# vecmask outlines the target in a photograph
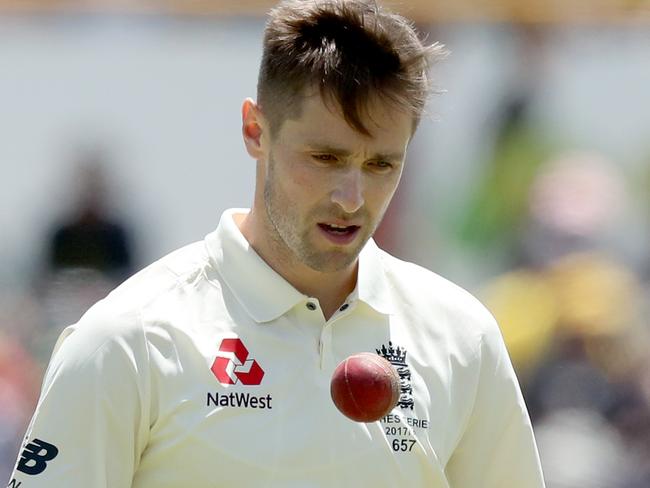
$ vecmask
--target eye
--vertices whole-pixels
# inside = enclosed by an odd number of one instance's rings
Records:
[[[393,168],[393,164],[387,161],[379,160],[377,161],[369,161],[368,164],[372,169],[379,171],[384,172],[388,171]]]
[[[335,155],[331,154],[312,154],[312,158],[318,162],[325,163],[333,163],[338,161],[338,159]]]

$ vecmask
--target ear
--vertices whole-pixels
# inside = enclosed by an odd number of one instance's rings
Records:
[[[248,98],[243,102],[242,109],[242,132],[244,143],[248,152],[251,157],[257,160],[261,159],[265,152],[263,145],[263,136],[265,123],[264,118],[258,105],[252,99]]]

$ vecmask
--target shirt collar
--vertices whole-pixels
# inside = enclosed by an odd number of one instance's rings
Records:
[[[384,261],[389,255],[380,249],[373,239],[369,239],[359,255],[359,266],[357,286],[353,293],[361,301],[365,303],[379,313],[387,315],[393,313],[394,309],[393,297],[390,291],[386,267]]]
[[[304,303],[309,297],[301,293],[269,266],[252,248],[235,223],[233,218],[235,214],[248,213],[249,209],[228,209],[222,215],[216,230],[208,235],[205,240],[209,256],[224,281],[251,317],[258,323],[269,322],[278,318],[300,303]],[[382,252],[371,238],[362,251],[359,260],[359,271],[357,285],[350,298],[357,298],[378,312],[384,314],[391,314],[392,308],[383,267]]]

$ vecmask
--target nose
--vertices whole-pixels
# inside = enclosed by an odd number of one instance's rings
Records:
[[[359,210],[364,204],[362,175],[360,171],[355,169],[346,172],[344,176],[337,182],[331,197],[333,202],[339,206],[347,213],[353,213]]]

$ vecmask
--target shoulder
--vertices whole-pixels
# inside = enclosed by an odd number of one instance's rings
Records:
[[[420,328],[468,346],[477,354],[482,343],[502,340],[500,331],[493,316],[481,302],[469,292],[451,281],[419,265],[399,259],[381,250],[381,257],[387,281],[392,290],[394,305],[402,315],[406,315],[411,323],[417,323]]]
[[[209,260],[204,242],[200,241],[188,245],[174,251],[145,268],[128,279],[109,294],[102,302],[108,302],[114,307],[135,308],[143,306],[166,292],[170,289],[184,284],[202,274],[209,264]]]
[[[426,310],[435,309],[453,314],[455,318],[488,323],[494,323],[493,317],[483,304],[467,290],[434,272],[414,263],[401,260],[381,250],[381,257],[386,275],[394,291],[409,302],[419,305]]]
[[[209,262],[203,242],[196,242],[171,253],[135,274],[90,308],[77,323],[66,328],[55,345],[53,357],[64,356],[70,361],[86,361],[93,356],[102,355],[107,351],[119,352],[134,359],[133,354],[146,355],[146,334],[141,316],[144,310],[153,303],[164,302],[166,296],[176,290],[187,286],[204,275]]]

